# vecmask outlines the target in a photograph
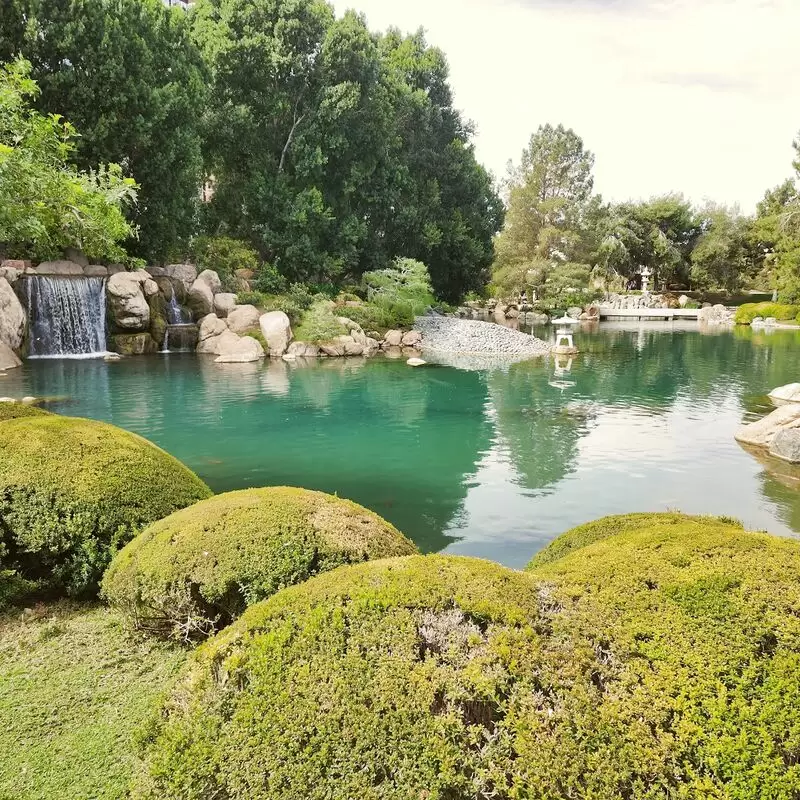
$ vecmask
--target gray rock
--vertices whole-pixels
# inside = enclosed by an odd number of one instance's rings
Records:
[[[107,277],[109,273],[108,268],[102,265],[87,265],[83,271],[84,275],[88,277]]]
[[[155,267],[151,268],[152,277],[166,277],[183,285],[184,291],[187,295],[192,285],[198,276],[197,268],[191,264],[175,264],[162,267]]]
[[[319,355],[320,349],[318,346],[310,343],[299,341],[295,341],[290,344],[285,355],[291,356],[297,358],[313,358]]]
[[[227,320],[228,327],[233,331],[240,334],[259,326],[261,317],[261,313],[255,306],[249,305],[236,306],[228,313]]]
[[[0,341],[0,370],[7,370],[20,367],[22,363],[18,356],[14,352],[5,342]]]
[[[209,285],[206,281],[201,281],[198,277],[189,288],[187,301],[196,319],[202,317],[212,312],[213,308],[214,295]]]
[[[290,320],[283,311],[273,311],[261,315],[258,321],[263,335],[268,344],[270,357],[279,358],[285,354],[293,338]]]
[[[688,305],[689,300],[688,296],[685,295],[681,295],[678,299],[678,303],[680,308],[684,308]]]
[[[397,347],[401,346],[403,337],[403,332],[398,330],[390,330],[385,334],[383,342],[386,347]]]
[[[219,356],[228,353],[236,352],[239,348],[240,337],[236,334],[226,329],[218,335],[207,338],[199,342],[196,352],[202,354],[211,354]]]
[[[229,314],[236,306],[237,298],[235,293],[219,293],[214,296],[214,312],[220,317],[227,317]]]
[[[423,336],[419,331],[415,330],[404,334],[401,341],[402,346],[415,347],[419,347],[423,341]]]
[[[570,307],[567,311],[567,316],[573,319],[579,319],[582,313],[583,313],[583,309],[579,307]]]
[[[22,346],[26,324],[26,314],[16,294],[5,277],[0,277],[0,341],[12,350],[17,350]]]
[[[769,448],[770,455],[776,457],[793,464],[800,464],[800,429],[796,428],[785,428],[778,431],[775,435]]]
[[[106,286],[110,317],[113,326],[124,331],[144,331],[149,327],[150,319],[150,309],[143,290],[143,285],[150,280],[149,273],[142,271],[134,272],[119,272],[110,277]]]
[[[249,336],[240,337],[236,346],[227,347],[222,349],[219,356],[216,358],[215,363],[248,363],[260,360],[265,357],[264,349],[259,341]]]
[[[202,342],[213,337],[219,336],[228,329],[227,323],[223,320],[219,319],[216,315],[212,313],[204,317],[200,322],[198,334],[198,341]]]
[[[767,416],[753,423],[740,427],[735,436],[736,440],[744,444],[762,447],[769,447],[777,433],[782,429],[800,426],[800,403],[791,403],[778,408]]]
[[[769,396],[775,405],[781,405],[787,403],[800,403],[800,383],[795,383],[779,387],[770,392]]]
[[[222,287],[220,278],[216,272],[212,270],[204,270],[198,275],[196,280],[200,281],[206,284],[214,295],[221,292]]]
[[[49,261],[40,263],[33,271],[36,275],[69,276],[84,276],[83,266],[73,261],[65,260],[59,260],[55,261]]]

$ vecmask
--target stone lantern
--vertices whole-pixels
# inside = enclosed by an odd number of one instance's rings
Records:
[[[641,272],[642,293],[646,296],[649,294],[649,281],[653,274],[649,267],[644,267]]]
[[[573,327],[578,321],[565,315],[564,317],[554,320],[552,324],[556,325],[556,340],[551,352],[557,355],[576,355],[578,351],[574,344],[573,335]]]

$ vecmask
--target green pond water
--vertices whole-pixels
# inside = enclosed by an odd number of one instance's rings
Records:
[[[492,366],[465,361],[460,368],[438,365],[413,370],[402,361],[333,359],[310,366],[282,362],[251,365],[215,365],[211,359],[189,355],[160,355],[107,363],[95,360],[34,360],[0,378],[0,395],[64,396],[50,407],[60,413],[106,420],[146,436],[193,468],[216,492],[260,485],[294,485],[334,492],[364,504],[392,521],[424,550],[476,555],[520,567],[548,541],[572,526],[611,513],[669,509],[738,517],[749,527],[791,536],[800,532],[800,481],[790,468],[758,460],[737,446],[732,434],[743,421],[757,418],[771,408],[765,394],[776,386],[800,380],[800,332],[753,333],[749,328],[709,334],[660,323],[619,323],[575,336],[581,352],[566,372],[551,359]]]

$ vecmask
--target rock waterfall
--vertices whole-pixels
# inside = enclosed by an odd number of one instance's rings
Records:
[[[107,351],[106,302],[105,278],[99,277],[30,276],[24,279],[24,292],[27,302],[30,337],[30,357],[71,356],[101,354]]]

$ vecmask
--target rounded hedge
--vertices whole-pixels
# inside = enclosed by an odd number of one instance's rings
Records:
[[[216,797],[238,800],[381,798],[505,798],[654,800],[658,798],[793,798],[800,787],[800,544],[688,517],[680,524],[659,522],[610,535],[531,572],[519,573],[478,560],[438,556],[403,558],[343,568],[282,592],[248,610],[242,618],[196,651],[172,697],[150,728],[137,796],[167,800]]]
[[[280,589],[345,564],[417,553],[416,547],[388,522],[358,504],[319,492],[285,487],[242,490],[218,495],[153,524],[131,541],[115,558],[102,581],[105,598],[121,610],[136,628],[158,635],[186,640],[208,636],[240,616],[247,606],[268,597]]]
[[[11,419],[15,419],[29,417],[37,417],[48,416],[49,412],[43,410],[35,406],[16,402],[0,402],[0,422]]]
[[[4,420],[0,426],[0,569],[15,571],[22,579],[35,582],[42,591],[84,595],[96,592],[99,579],[116,551],[146,525],[212,494],[198,477],[170,455],[139,436],[102,422],[44,414]]]

